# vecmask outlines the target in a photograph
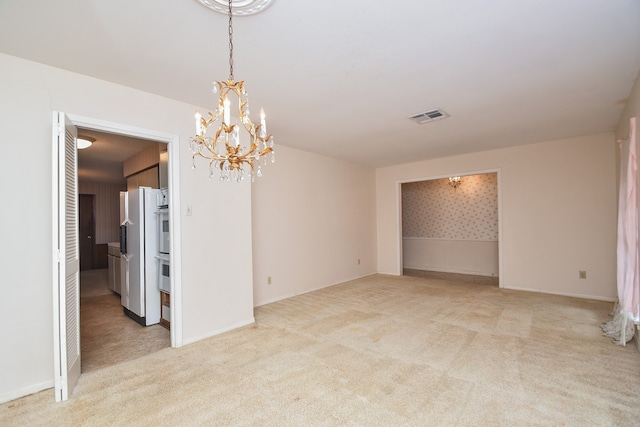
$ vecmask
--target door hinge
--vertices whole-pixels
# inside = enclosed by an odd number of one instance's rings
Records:
[[[57,136],[63,135],[65,131],[64,126],[62,123],[54,123],[53,128],[54,126],[54,132],[56,133],[56,137]]]
[[[54,262],[56,262],[61,263],[63,260],[63,255],[61,250],[56,250],[54,254]]]

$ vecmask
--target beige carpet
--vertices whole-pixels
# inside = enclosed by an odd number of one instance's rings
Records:
[[[255,309],[257,324],[177,349],[168,348],[142,358],[82,375],[70,401],[53,404],[53,391],[45,391],[0,406],[0,425],[269,426],[615,426],[640,425],[640,355],[634,346],[620,347],[601,335],[600,328],[613,304],[432,279],[375,275]]]

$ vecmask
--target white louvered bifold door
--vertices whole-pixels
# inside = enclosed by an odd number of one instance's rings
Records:
[[[57,277],[54,281],[54,329],[55,391],[56,401],[67,400],[80,375],[81,370],[80,343],[79,280],[79,266],[77,170],[77,155],[76,146],[77,130],[63,113],[54,112],[53,117],[54,193],[53,197],[54,211],[54,272]]]

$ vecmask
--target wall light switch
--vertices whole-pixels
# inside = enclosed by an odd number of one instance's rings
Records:
[[[579,278],[582,279],[586,279],[586,271],[580,270],[579,273]]]
[[[192,207],[191,205],[187,205],[186,210],[186,215],[188,216],[192,216]]]

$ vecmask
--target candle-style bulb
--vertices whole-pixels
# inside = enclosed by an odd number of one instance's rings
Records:
[[[265,114],[263,108],[261,108],[260,116],[261,120],[261,133],[263,137],[265,136],[267,132],[266,125]]]
[[[223,103],[224,115],[224,122],[228,127],[230,124],[230,102],[226,95]]]
[[[201,136],[202,132],[201,115],[198,109],[195,114],[196,128],[196,134],[197,136]]]

